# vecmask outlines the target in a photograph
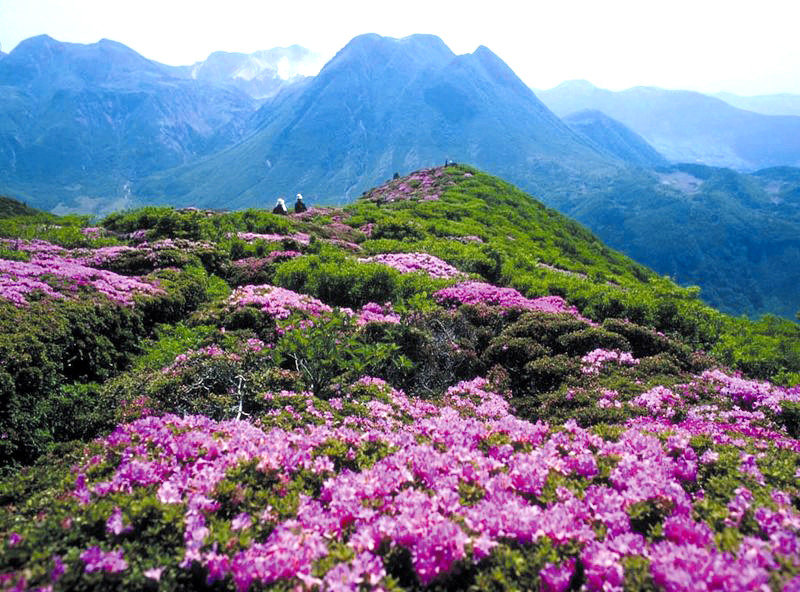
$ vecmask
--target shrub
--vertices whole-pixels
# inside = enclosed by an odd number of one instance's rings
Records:
[[[275,351],[276,362],[286,368],[294,370],[301,376],[306,386],[316,397],[325,398],[334,395],[336,381],[343,383],[350,382],[361,376],[375,374],[389,362],[401,368],[409,364],[405,357],[399,354],[399,347],[394,343],[366,340],[362,332],[358,331],[356,322],[350,315],[334,310],[310,321],[304,321],[298,316],[289,317],[283,334],[276,344]]]
[[[579,361],[564,354],[559,354],[552,356],[545,356],[534,360],[525,365],[525,375],[531,386],[537,392],[551,391],[559,387],[562,382],[570,375],[578,375],[580,371],[580,366]]]
[[[625,337],[598,327],[589,327],[578,331],[574,331],[561,336],[558,340],[560,347],[563,352],[573,356],[581,356],[589,352],[599,348],[606,349],[617,349],[625,351],[630,351],[630,345]]]

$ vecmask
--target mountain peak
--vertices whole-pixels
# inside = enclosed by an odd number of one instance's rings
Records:
[[[520,96],[535,101],[538,109],[546,110],[532,91],[503,60],[487,47],[483,45],[479,45],[472,54],[463,57],[470,61],[477,63],[483,72],[490,80],[511,90]]]
[[[399,39],[370,33],[356,36],[325,65],[319,75],[323,75],[344,69],[354,69],[367,71],[382,70],[388,68],[409,71],[417,69],[421,66],[441,67],[456,56],[436,35],[418,34],[407,36]]]
[[[385,37],[372,32],[354,37],[340,53],[350,50],[368,51],[373,50],[396,50],[401,48],[407,52],[411,52],[417,55],[421,52],[428,52],[435,55],[445,54],[452,58],[453,53],[438,36],[430,34],[415,34],[400,38]]]

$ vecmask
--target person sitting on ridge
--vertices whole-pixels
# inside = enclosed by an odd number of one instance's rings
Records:
[[[278,198],[276,205],[272,211],[273,214],[288,215],[288,211],[285,205],[284,198]]]
[[[296,196],[296,201],[294,205],[294,209],[295,213],[301,213],[307,211],[307,207],[303,201],[302,195],[299,192]]]

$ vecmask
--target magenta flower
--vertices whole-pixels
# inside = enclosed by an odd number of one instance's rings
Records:
[[[438,258],[424,253],[387,253],[365,258],[358,259],[359,262],[366,263],[378,263],[386,265],[403,273],[421,272],[435,278],[443,278],[448,279],[462,275],[458,269]]]
[[[446,305],[473,304],[483,304],[508,308],[516,308],[539,311],[556,314],[565,313],[581,318],[576,308],[568,305],[560,296],[548,296],[536,299],[529,299],[523,296],[515,289],[498,287],[487,283],[472,281],[468,281],[440,290],[434,294],[434,298],[441,304]]]
[[[126,570],[128,565],[123,556],[123,550],[111,551],[102,551],[99,547],[95,546],[82,552],[80,556],[81,560],[85,563],[85,572],[90,573],[100,571],[104,571],[110,573],[117,573]]]

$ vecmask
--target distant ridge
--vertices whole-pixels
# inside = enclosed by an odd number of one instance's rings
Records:
[[[711,95],[722,100],[735,107],[763,114],[772,115],[789,115],[800,116],[800,95],[784,93],[768,95],[750,96],[742,96],[731,93],[723,92]]]
[[[99,203],[120,207],[130,195],[130,183],[141,176],[189,161],[220,148],[242,137],[243,123],[256,107],[254,101],[238,89],[183,78],[180,69],[150,61],[122,44],[105,39],[88,45],[60,42],[44,34],[21,42],[0,64],[0,190],[22,197],[35,197],[37,206],[47,209],[80,205],[91,211]]]
[[[596,110],[583,110],[570,114],[562,119],[574,130],[583,135],[614,156],[629,164],[645,167],[654,167],[667,165],[668,161],[640,136],[621,123]]]
[[[669,160],[676,162],[690,162],[749,171],[767,167],[785,165],[800,166],[800,117],[790,116],[765,115],[736,108],[717,98],[690,91],[665,90],[653,87],[637,87],[618,92],[598,88],[583,80],[566,82],[552,89],[538,92],[542,101],[558,115],[562,117],[583,109],[595,109],[621,122],[638,134]]]

